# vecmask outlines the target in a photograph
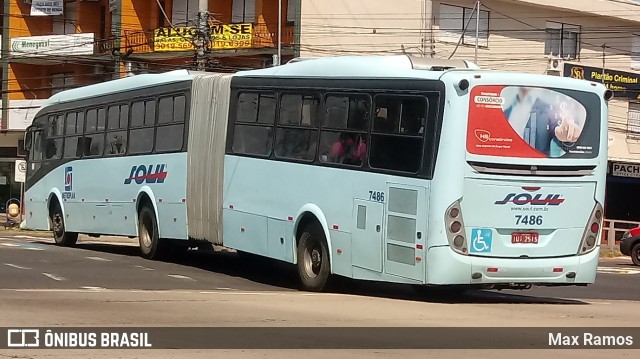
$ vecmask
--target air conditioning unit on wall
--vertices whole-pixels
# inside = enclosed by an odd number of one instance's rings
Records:
[[[561,58],[550,56],[548,59],[547,69],[546,70],[546,74],[550,75],[561,76],[563,75],[564,62]]]

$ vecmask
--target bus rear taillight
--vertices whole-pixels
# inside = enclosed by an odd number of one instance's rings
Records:
[[[595,205],[584,232],[580,246],[578,250],[578,254],[585,254],[592,251],[596,246],[598,241],[597,240],[601,226],[602,217],[602,213],[603,209],[600,203],[596,202],[596,205]]]
[[[455,201],[446,211],[445,216],[445,223],[447,235],[450,247],[455,251],[462,254],[467,254],[468,250],[467,240],[465,234],[465,230],[459,201]]]

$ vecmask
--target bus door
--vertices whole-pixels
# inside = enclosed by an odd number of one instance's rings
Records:
[[[382,273],[382,248],[383,244],[382,240],[384,213],[384,205],[382,202],[382,192],[378,192],[380,196],[380,201],[377,199],[364,200],[358,199],[354,199],[354,212],[353,216],[354,220],[352,235],[352,265]]]
[[[385,217],[384,263],[385,273],[398,276],[422,281],[426,280],[424,270],[426,254],[427,212],[428,208],[427,197],[428,188],[403,185],[392,183],[387,183],[387,197],[384,202],[386,206]]]

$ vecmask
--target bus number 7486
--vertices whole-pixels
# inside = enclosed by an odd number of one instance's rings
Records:
[[[369,196],[371,201],[384,202],[384,192],[376,191],[369,191]]]
[[[516,221],[516,225],[522,224],[527,225],[542,225],[543,223],[543,216],[539,215],[538,216],[534,215],[516,215],[515,217]]]

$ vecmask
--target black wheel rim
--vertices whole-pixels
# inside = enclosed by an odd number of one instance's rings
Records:
[[[150,216],[143,216],[141,220],[141,225],[140,230],[139,237],[142,243],[146,248],[150,248],[152,243],[153,235],[154,235],[153,230],[152,222]]]
[[[315,278],[319,275],[322,265],[322,252],[320,244],[318,241],[312,241],[312,243],[305,249],[303,261],[305,274],[310,278]]]
[[[55,213],[53,219],[53,230],[54,234],[57,238],[61,238],[64,234],[64,225],[62,217],[60,213]]]

